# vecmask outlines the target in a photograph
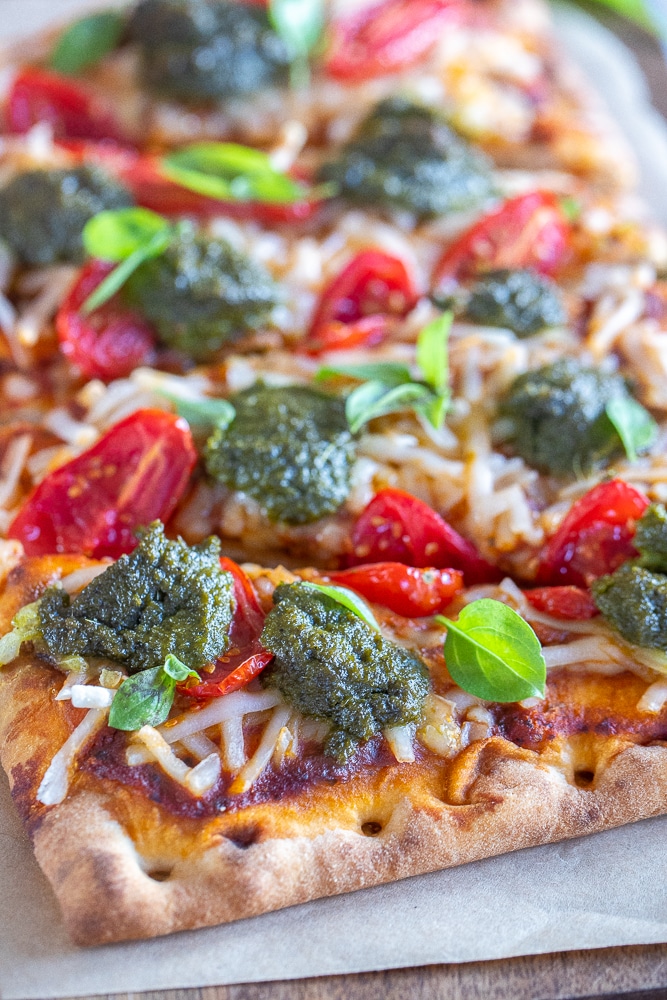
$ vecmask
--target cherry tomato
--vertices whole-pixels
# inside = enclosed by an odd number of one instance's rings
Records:
[[[505,269],[531,268],[545,275],[553,274],[568,253],[570,228],[569,223],[555,195],[538,191],[522,195],[506,201],[499,207],[483,217],[448,248],[436,266],[433,277],[434,287],[472,277],[488,269]]]
[[[621,480],[617,479],[597,485],[576,502],[555,533],[548,541],[541,555],[537,577],[539,584],[569,584],[586,587],[596,578],[612,572],[624,562],[637,554],[632,542],[635,532],[636,522],[649,504],[648,498],[638,490]]]
[[[111,139],[123,142],[125,138],[111,110],[104,106],[81,84],[52,72],[35,68],[24,68],[15,78],[8,95],[6,109],[7,128],[10,132],[21,134],[28,132],[37,122],[46,122],[52,126],[55,136],[61,138],[102,140]]]
[[[460,0],[380,0],[382,1],[338,19],[331,27],[331,39],[324,67],[330,76],[341,81],[358,82],[395,72],[413,65],[435,46],[445,24],[453,22],[461,15],[464,5]]]
[[[98,260],[92,260],[84,268],[57,313],[55,324],[62,353],[89,378],[99,378],[105,381],[126,377],[138,366],[152,364],[155,354],[156,334],[151,325],[137,313],[125,307],[114,297],[88,315],[81,312],[81,306],[92,292],[116,265]]]
[[[253,584],[247,575],[237,563],[226,557],[221,557],[220,562],[221,568],[231,574],[234,580],[234,588],[235,608],[231,631],[231,639],[234,646],[242,650],[257,641],[264,625],[265,615],[257,597]]]
[[[186,488],[197,454],[187,423],[182,419],[160,410],[144,409],[135,412],[115,425],[87,451],[49,474],[26,501],[9,528],[8,537],[20,540],[29,556],[56,553],[83,553],[94,558],[109,556],[115,559],[136,547],[135,529],[157,519],[167,521]]]
[[[121,169],[120,178],[130,190],[137,204],[164,215],[189,215],[201,218],[208,218],[224,215],[239,219],[250,219],[268,224],[300,222],[310,218],[319,210],[322,202],[316,199],[284,204],[244,201],[228,201],[206,196],[183,187],[162,175],[159,168],[159,161],[151,157],[139,157],[133,162],[129,162]]]
[[[499,571],[480,556],[473,544],[461,536],[436,512],[424,502],[408,493],[397,489],[388,488],[378,492],[358,518],[352,533],[352,555],[347,558],[350,565],[390,561],[418,567],[454,568],[462,571],[467,585],[498,580],[502,575]]]
[[[265,650],[247,658],[238,666],[221,679],[208,678],[197,684],[190,686],[186,683],[178,687],[179,691],[195,699],[202,700],[224,696],[245,686],[262,672],[265,668],[274,658],[274,654]]]
[[[599,612],[591,595],[588,591],[575,586],[553,586],[524,591],[525,596],[531,605],[537,609],[556,618],[566,620],[587,620],[596,616]]]
[[[463,589],[463,575],[460,571],[451,569],[418,568],[395,562],[381,562],[329,574],[331,581],[356,591],[371,602],[383,605],[398,614],[410,618],[422,617],[437,614],[443,611],[457,594]]]
[[[412,277],[403,261],[379,250],[367,249],[359,252],[324,290],[316,307],[308,335],[308,351],[316,353],[325,351],[375,345],[383,340],[390,328],[392,318],[405,316],[414,305],[417,296]]]

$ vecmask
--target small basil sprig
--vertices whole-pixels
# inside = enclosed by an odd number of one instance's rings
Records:
[[[379,632],[380,628],[377,621],[367,605],[357,594],[347,588],[333,585],[322,585],[304,581],[302,585],[315,590],[330,598],[364,621],[372,629]]]
[[[98,62],[118,46],[124,29],[125,19],[119,11],[108,10],[94,13],[79,19],[63,32],[58,39],[50,56],[49,65],[55,71],[69,75],[75,75]]]
[[[268,11],[270,22],[288,50],[291,61],[291,82],[294,87],[305,88],[310,79],[308,57],[322,36],[325,24],[325,0],[269,0]]]
[[[454,682],[464,690],[483,700],[498,702],[516,702],[532,696],[544,697],[546,682],[546,666],[539,640],[530,625],[513,609],[501,602],[485,598],[473,602],[462,609],[457,621],[453,622],[442,616],[436,616],[436,621],[448,629],[443,651],[447,668]]]
[[[186,420],[190,425],[197,426],[219,427],[225,430],[233,420],[236,412],[234,407],[228,400],[217,398],[208,398],[201,400],[188,399],[161,389],[156,392],[173,403],[178,414]]]
[[[190,145],[172,152],[161,159],[160,168],[163,176],[182,187],[208,197],[227,202],[259,202],[268,204],[287,205],[334,193],[323,186],[311,189],[276,169],[267,154],[253,148],[233,143],[208,142]]]
[[[112,703],[109,718],[109,726],[123,731],[136,731],[145,725],[158,726],[167,719],[173,703],[177,684],[190,678],[201,679],[196,671],[190,669],[173,655],[169,653],[164,664],[138,672],[124,680],[118,689]]]
[[[631,461],[636,461],[639,454],[645,452],[654,444],[658,434],[658,425],[648,411],[638,402],[629,396],[611,398],[605,408],[605,415],[611,426],[612,431],[620,438],[627,457]]]
[[[84,248],[90,256],[119,263],[86,299],[81,308],[83,314],[88,314],[101,306],[120,290],[131,275],[145,261],[159,255],[165,251],[178,231],[178,227],[171,224],[163,217],[145,208],[134,207],[100,212],[88,221],[83,230],[83,240]]]
[[[430,323],[419,334],[416,349],[416,363],[423,377],[422,381],[415,380],[407,366],[396,363],[376,363],[365,365],[325,366],[318,371],[316,378],[322,380],[341,375],[367,381],[349,394],[346,400],[346,414],[350,430],[355,434],[368,422],[377,417],[410,408],[424,416],[435,429],[441,428],[449,406],[451,395],[448,385],[449,373],[447,343],[454,314],[447,312]]]

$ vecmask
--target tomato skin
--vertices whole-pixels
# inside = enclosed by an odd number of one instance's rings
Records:
[[[265,650],[249,657],[224,677],[220,680],[207,679],[198,684],[191,686],[185,684],[178,687],[180,692],[198,700],[207,700],[229,694],[245,686],[262,672],[265,668],[274,658],[274,654]]]
[[[24,134],[38,122],[46,122],[51,125],[56,137],[65,139],[116,140],[120,142],[126,141],[122,131],[110,110],[100,105],[84,86],[54,72],[28,67],[18,73],[10,89],[6,105],[6,122],[9,133]]]
[[[348,558],[348,565],[355,566],[361,564],[391,561],[421,568],[454,568],[463,572],[466,585],[496,581],[502,578],[502,573],[480,556],[474,545],[458,533],[436,512],[421,500],[402,490],[388,488],[378,492],[358,518],[352,533],[352,553]]]
[[[588,591],[576,586],[561,586],[545,587],[524,591],[525,597],[533,607],[555,618],[573,621],[581,621],[590,619],[598,615],[599,611],[591,595]]]
[[[55,322],[61,351],[70,362],[78,367],[87,378],[99,378],[107,382],[128,376],[136,367],[152,364],[155,357],[156,334],[152,326],[137,313],[121,305],[115,296],[89,315],[84,315],[80,309],[86,299],[116,265],[94,259],[86,264],[58,311]]]
[[[118,557],[136,547],[135,529],[158,519],[167,521],[185,490],[198,456],[187,424],[183,419],[159,410],[145,409],[137,411],[116,424],[88,450],[48,475],[26,501],[9,528],[8,537],[21,541],[28,556],[58,553],[82,553],[95,558]]]
[[[460,0],[382,0],[380,2],[338,19],[331,27],[331,39],[325,65],[328,75],[340,81],[354,83],[389,74],[414,65],[435,45],[444,25],[458,18],[465,6]]]
[[[434,271],[432,283],[434,287],[472,277],[486,270],[531,268],[546,276],[553,274],[568,254],[570,241],[570,225],[555,195],[549,192],[536,191],[510,199],[483,217],[448,248],[438,262]]]
[[[231,574],[234,581],[235,610],[231,630],[231,643],[242,650],[257,641],[264,625],[265,615],[257,597],[253,584],[247,575],[239,565],[227,557],[221,557],[220,562],[221,569]]]
[[[392,318],[405,316],[416,303],[417,294],[412,277],[403,260],[375,249],[367,249],[359,252],[330,283],[321,294],[307,336],[306,348],[311,353],[375,345],[381,342],[389,331]]]
[[[329,574],[329,578],[335,583],[352,589],[371,602],[385,606],[395,613],[408,618],[423,617],[441,613],[463,588],[463,574],[458,570],[414,567],[395,562],[380,562]]]
[[[547,542],[542,552],[538,568],[537,582],[544,584],[563,584],[586,587],[594,580],[617,569],[622,563],[638,555],[632,543],[637,521],[649,505],[649,500],[643,493],[621,480],[615,480],[597,485],[576,502],[555,533]]]

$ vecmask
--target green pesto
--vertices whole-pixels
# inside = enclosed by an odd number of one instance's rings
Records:
[[[129,303],[139,308],[154,325],[163,344],[183,352],[196,361],[209,360],[220,347],[265,323],[278,299],[278,289],[266,269],[221,239],[208,238],[185,225],[163,254],[144,262],[130,277],[123,293]]]
[[[573,359],[563,359],[522,374],[510,386],[499,407],[499,415],[508,421],[506,438],[514,450],[529,464],[543,471],[561,476],[585,471],[604,464],[623,451],[621,440],[613,430],[604,409],[612,398],[629,398],[627,385],[621,376],[585,367]]]
[[[633,560],[625,563],[611,575],[604,576],[593,583],[591,589],[596,605],[605,617],[621,634],[627,641],[643,646],[667,650],[667,575],[644,568]]]
[[[517,270],[499,269],[488,272],[473,284],[464,312],[465,317],[475,323],[496,327],[509,328],[520,338],[530,336],[548,328],[558,326],[565,322],[566,315],[559,289],[553,282],[529,269]]]
[[[275,654],[272,666],[264,676],[264,683],[278,688],[287,700],[305,715],[328,721],[333,728],[324,751],[343,763],[354,754],[360,741],[369,739],[387,727],[419,722],[429,688],[429,676],[426,666],[417,655],[387,640],[334,600],[300,583],[280,585],[273,594],[274,607],[267,617],[260,641],[263,646]]]
[[[130,554],[123,556],[72,599],[62,589],[50,587],[39,604],[42,631],[49,653],[58,658],[74,655],[107,657],[126,666],[130,673],[162,665],[170,652],[191,669],[197,669],[226,650],[233,609],[233,581],[231,575],[220,570],[220,541],[212,537],[196,546],[189,546],[182,540],[167,540],[161,522],[155,522],[141,533],[139,546]]]
[[[380,103],[362,123],[356,135],[341,152],[339,158],[322,166],[318,179],[339,185],[342,197],[356,204],[409,210],[422,219],[477,206],[493,192],[490,165],[485,157],[454,132],[435,111],[399,98],[390,98]]]
[[[667,510],[663,504],[653,503],[646,510],[638,522],[633,544],[640,554],[640,563],[643,568],[659,573],[667,573]]]
[[[286,46],[271,26],[265,6],[217,0],[141,0],[130,18],[129,37],[139,46],[142,81],[147,87],[165,96],[192,103],[208,102],[244,94],[252,94],[267,86],[285,84],[288,78],[290,58]]]
[[[20,263],[31,266],[49,265],[58,262],[78,263],[84,256],[81,234],[87,221],[102,210],[126,207],[133,203],[126,189],[101,169],[88,165],[73,169],[31,170],[19,174],[0,190],[0,239],[4,240]]]
[[[354,441],[348,429],[344,400],[301,386],[273,387],[258,384],[238,394],[230,400],[235,409],[235,419],[226,427],[217,427],[207,442],[205,453],[206,466],[210,475],[230,488],[247,494],[258,502],[271,520],[296,525],[310,523],[335,512],[345,501],[349,493],[351,471],[355,456]]]

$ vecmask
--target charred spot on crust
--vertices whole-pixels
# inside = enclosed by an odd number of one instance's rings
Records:
[[[374,821],[366,821],[361,826],[361,832],[368,837],[375,837],[379,835],[383,828],[382,822]]]

